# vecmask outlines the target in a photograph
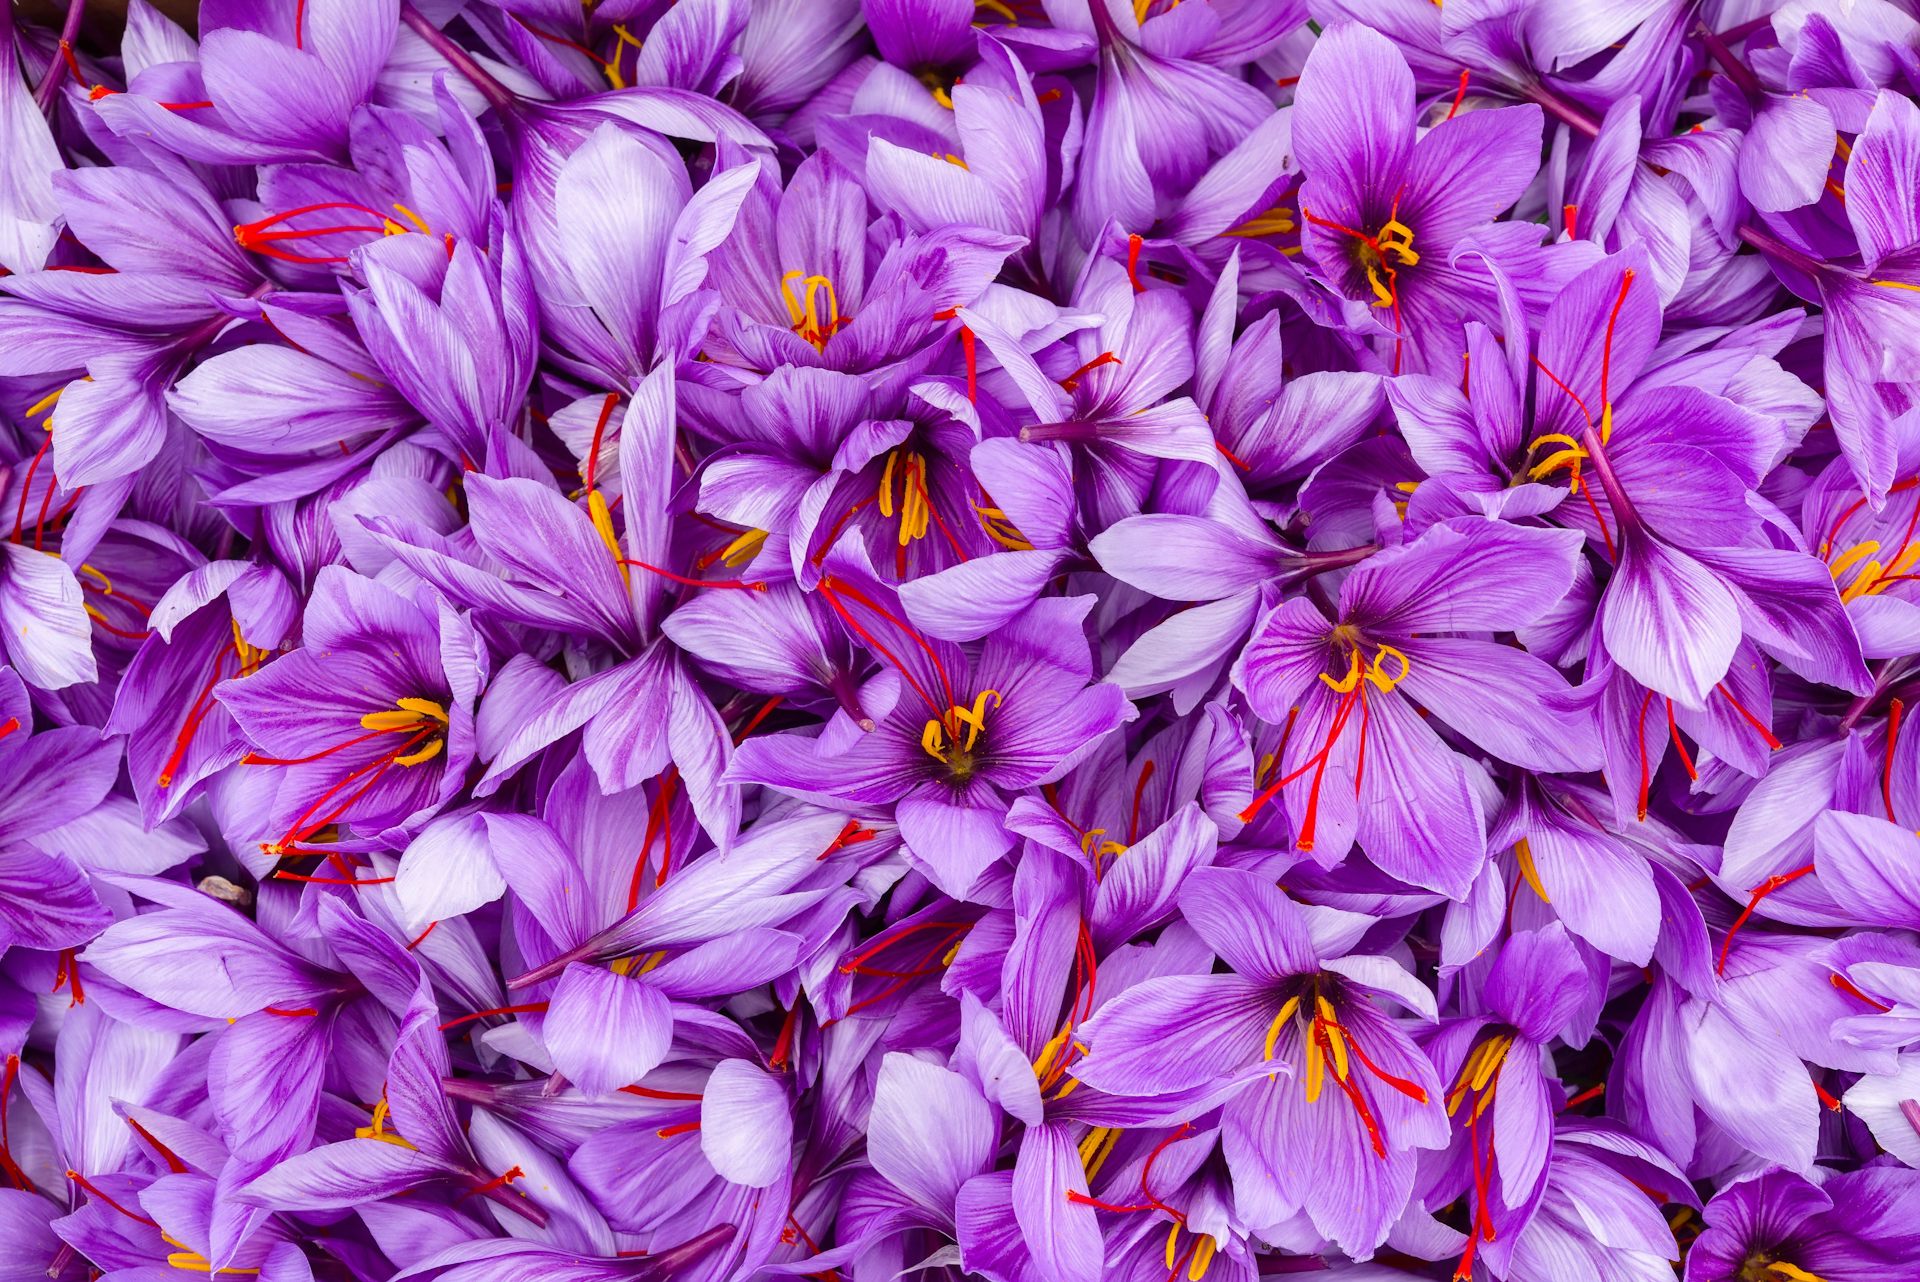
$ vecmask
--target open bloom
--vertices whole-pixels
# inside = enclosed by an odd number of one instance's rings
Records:
[[[1392,373],[1423,368],[1450,376],[1460,348],[1459,323],[1471,315],[1491,316],[1496,306],[1492,277],[1472,270],[1460,251],[1477,250],[1497,258],[1530,255],[1540,243],[1526,223],[1493,221],[1524,192],[1537,168],[1543,116],[1533,104],[1469,112],[1447,120],[1416,140],[1413,79],[1402,56],[1385,38],[1363,25],[1334,25],[1313,47],[1297,89],[1292,141],[1306,180],[1300,190],[1303,248],[1319,273],[1342,295],[1370,306],[1388,336],[1387,362]]]
[[[1580,770],[1597,763],[1597,745],[1589,721],[1572,705],[1571,692],[1552,666],[1522,650],[1470,635],[1525,627],[1571,587],[1577,535],[1470,519],[1431,530],[1417,542],[1374,556],[1350,572],[1340,589],[1338,614],[1332,622],[1305,596],[1284,601],[1258,623],[1235,676],[1258,715],[1287,729],[1274,759],[1263,764],[1247,819],[1278,797],[1292,827],[1292,845],[1326,866],[1338,862],[1356,839],[1376,865],[1403,881],[1462,897],[1486,856],[1485,817],[1466,762],[1435,733],[1415,704],[1497,756],[1538,769]],[[1525,700],[1527,712],[1516,718],[1515,700]]]
[[[898,698],[869,733],[832,725],[816,739],[794,734],[756,737],[741,745],[731,777],[855,812],[890,812],[900,825],[903,840],[938,886],[964,898],[979,875],[1011,847],[1013,839],[1001,825],[1011,792],[1056,780],[1133,714],[1117,685],[1092,681],[1090,656],[1081,629],[1088,602],[1054,598],[1037,601],[1019,619],[981,643],[976,657],[952,643],[927,638],[907,621],[897,596],[853,557],[830,557],[820,588],[849,632],[891,668],[899,678]]]
[[[1414,1176],[1415,1152],[1447,1143],[1441,1087],[1431,1062],[1374,1002],[1383,997],[1431,1019],[1431,995],[1389,958],[1353,952],[1367,921],[1339,911],[1303,907],[1262,877],[1243,869],[1194,872],[1180,895],[1183,914],[1233,972],[1148,979],[1109,1002],[1084,1032],[1090,1053],[1070,1071],[1092,1087],[1120,1096],[1156,1096],[1231,1077],[1245,1083],[1224,1107],[1224,1142],[1241,1221],[1266,1227],[1304,1210],[1316,1230],[1359,1259],[1372,1255],[1404,1204]]]
[[[475,745],[473,710],[488,667],[485,652],[467,623],[448,606],[424,603],[338,567],[322,571],[303,619],[303,646],[250,675],[216,685],[214,692],[253,747],[244,764],[276,773],[267,838],[258,848],[266,863],[300,854],[325,828],[346,824],[364,838],[423,824],[463,786]]]

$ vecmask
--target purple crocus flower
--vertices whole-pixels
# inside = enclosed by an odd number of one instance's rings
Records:
[[[1458,1274],[1471,1276],[1474,1258],[1483,1254],[1497,1274],[1508,1270],[1519,1231],[1527,1224],[1545,1190],[1553,1143],[1555,1099],[1541,1063],[1549,1043],[1566,1034],[1588,996],[1591,978],[1565,931],[1557,925],[1541,931],[1517,931],[1501,946],[1474,1000],[1485,1011],[1437,1031],[1427,1047],[1443,1077],[1452,1077],[1446,1107],[1454,1122],[1454,1140],[1438,1189],[1428,1195],[1435,1202],[1459,1195],[1469,1199],[1469,1231]]]
[[[766,179],[741,203],[736,233],[709,257],[709,275],[725,303],[715,318],[707,349],[714,362],[769,372],[781,365],[819,366],[859,374],[919,373],[935,342],[955,332],[941,314],[974,302],[1021,241],[992,229],[946,223],[926,235],[888,236],[869,243],[866,194],[829,152],[803,163],[781,193]]]
[[[130,475],[156,458],[168,435],[165,393],[188,362],[272,287],[243,252],[217,203],[188,169],[176,162],[147,171],[117,166],[58,175],[55,188],[68,229],[107,265],[103,268],[49,269],[6,278],[0,306],[0,375],[21,376],[86,371],[66,385],[53,405],[52,464],[65,487],[92,485]],[[148,223],[169,228],[165,237],[152,235]]]
[[[1880,1282],[1920,1271],[1911,1213],[1920,1134],[1920,345],[1920,23],[1896,0],[1735,5],[1299,0],[208,0],[193,35],[134,0],[123,33],[0,17],[0,1241],[0,1276],[258,1275],[267,1282],[764,1282],[765,1278],[1247,1282],[1282,1274],[1546,1282],[1805,1282]]]
[[[1009,793],[1055,780],[1133,715],[1117,685],[1095,681],[1081,629],[1088,602],[1053,598],[1037,601],[1018,620],[981,643],[977,658],[949,642],[930,639],[908,623],[897,595],[873,576],[863,557],[845,546],[828,560],[820,588],[846,628],[898,676],[898,695],[889,711],[875,710],[872,732],[761,736],[743,743],[730,776],[736,781],[760,783],[818,803],[866,813],[891,813],[900,825],[902,838],[932,880],[956,898],[965,898],[981,874],[1012,846],[1001,824]]]
[[[1460,898],[1479,871],[1486,849],[1484,813],[1467,763],[1442,741],[1409,700],[1491,753],[1537,769],[1584,769],[1598,761],[1592,725],[1573,705],[1570,690],[1550,665],[1522,650],[1459,634],[1518,629],[1534,621],[1570,587],[1577,541],[1564,534],[1470,519],[1433,529],[1415,543],[1370,557],[1343,580],[1334,622],[1306,598],[1285,600],[1260,620],[1235,675],[1257,714],[1287,728],[1281,750],[1255,781],[1260,791],[1242,816],[1251,819],[1267,802],[1282,798],[1292,830],[1292,845],[1326,867],[1338,862],[1356,839],[1376,865],[1402,881]],[[1525,718],[1511,716],[1516,697],[1528,703]]]
[[[1680,1251],[1658,1204],[1663,1201],[1698,1210],[1698,1202],[1687,1180],[1660,1151],[1608,1125],[1562,1115],[1555,1123],[1543,1190],[1525,1226],[1497,1256],[1486,1243],[1479,1257],[1501,1278],[1572,1282],[1597,1275],[1629,1282],[1667,1282]]]
[[[125,93],[95,94],[94,108],[117,134],[151,137],[178,156],[213,165],[344,158],[354,114],[371,98],[395,42],[401,5],[395,0],[344,0],[314,5],[215,3],[202,14],[199,64],[170,64],[154,70]]]
[[[1493,219],[1524,193],[1537,167],[1542,116],[1535,105],[1476,111],[1444,121],[1416,142],[1412,74],[1390,42],[1364,26],[1337,23],[1315,44],[1297,88],[1292,141],[1306,179],[1299,194],[1305,253],[1327,284],[1349,299],[1370,305],[1376,315],[1369,327],[1389,334],[1386,362],[1392,373],[1419,368],[1450,376],[1459,353],[1459,322],[1473,315],[1490,320],[1496,305],[1490,276],[1470,270],[1461,252],[1475,250],[1504,263],[1524,259],[1537,248],[1526,223],[1493,224]]]
[[[461,789],[475,750],[473,710],[487,672],[487,654],[469,625],[450,606],[423,602],[334,566],[321,572],[302,622],[302,647],[246,676],[222,682],[213,690],[253,749],[244,760],[249,767],[277,772],[258,857],[268,863],[301,853],[323,828],[344,824],[366,839],[418,828]]]
[[[1090,1051],[1071,1071],[1076,1078],[1113,1095],[1154,1096],[1231,1078],[1245,1083],[1226,1105],[1223,1122],[1239,1217],[1250,1224],[1273,1224],[1304,1210],[1317,1231],[1357,1258],[1367,1258],[1381,1244],[1412,1188],[1416,1150],[1442,1147],[1446,1142],[1440,1083],[1431,1062],[1373,1001],[1383,996],[1431,1020],[1432,996],[1391,959],[1354,951],[1367,920],[1338,911],[1303,907],[1251,871],[1219,869],[1193,873],[1180,895],[1183,914],[1234,973],[1151,979],[1112,1000],[1083,1032]],[[1312,1165],[1296,1160],[1301,1151],[1317,1155]]]
[[[1688,1282],[1702,1282],[1749,1272],[1791,1278],[1798,1274],[1831,1279],[1864,1278],[1890,1270],[1909,1269],[1920,1263],[1920,1242],[1913,1233],[1912,1206],[1920,1191],[1914,1171],[1890,1165],[1839,1173],[1819,1185],[1784,1169],[1764,1170],[1730,1184],[1714,1196],[1704,1211],[1707,1226],[1689,1251],[1684,1276]]]

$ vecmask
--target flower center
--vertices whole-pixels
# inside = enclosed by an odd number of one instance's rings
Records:
[[[1397,267],[1417,265],[1420,255],[1412,249],[1414,231],[1395,216],[1389,219],[1373,237],[1361,239],[1356,248],[1356,256],[1366,273],[1369,284],[1375,296],[1374,307],[1397,307]]]
[[[1739,1282],[1826,1282],[1823,1278],[1788,1262],[1769,1259],[1764,1252],[1754,1252],[1744,1261],[1738,1276]]]
[[[823,351],[829,339],[852,318],[840,316],[834,284],[827,276],[818,274],[808,275],[799,268],[785,273],[781,279],[781,290],[789,314],[792,330],[819,351]],[[824,301],[825,313],[820,312]]]
[[[1351,1071],[1355,1060],[1374,1078],[1423,1106],[1428,1098],[1423,1086],[1386,1071],[1369,1058],[1352,1031],[1342,1024],[1332,1003],[1317,979],[1283,1003],[1269,1028],[1264,1043],[1263,1058],[1270,1062],[1276,1057],[1281,1036],[1306,1008],[1313,1012],[1302,1033],[1306,1059],[1304,1082],[1307,1102],[1317,1102],[1330,1074],[1337,1088],[1345,1095],[1366,1131],[1375,1156],[1384,1160],[1388,1155],[1383,1131],[1360,1077]],[[1302,1003],[1308,994],[1314,998],[1310,1008]]]
[[[927,465],[924,457],[918,452],[897,448],[889,452],[876,493],[877,508],[884,519],[898,518],[897,545],[903,550],[913,541],[925,536],[930,527],[933,510],[926,482]],[[898,477],[898,495],[896,499],[896,473]]]
[[[361,718],[361,726],[377,733],[407,733],[409,745],[422,738],[426,740],[423,745],[392,758],[393,764],[405,767],[421,764],[436,757],[445,747],[445,731],[449,724],[449,715],[440,703],[429,699],[408,697],[397,699],[395,708],[367,714]]]
[[[939,717],[929,719],[924,726],[921,745],[928,754],[946,766],[955,782],[964,782],[972,776],[978,764],[974,753],[979,735],[985,728],[985,716],[989,699],[997,709],[1002,698],[997,690],[980,691],[971,707],[953,704]]]
[[[1488,1197],[1494,1166],[1491,1119],[1486,1120],[1487,1136],[1481,1137],[1482,1117],[1494,1099],[1495,1078],[1515,1039],[1512,1034],[1503,1032],[1478,1043],[1467,1056],[1447,1100],[1448,1114],[1455,1117],[1470,1095],[1474,1100],[1466,1115],[1467,1138],[1472,1157],[1473,1189],[1467,1243],[1453,1277],[1457,1280],[1472,1278],[1473,1262],[1480,1242],[1493,1240],[1495,1233]]]

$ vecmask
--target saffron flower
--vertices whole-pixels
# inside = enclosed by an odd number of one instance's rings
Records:
[[[1289,1274],[1490,1282],[1831,1282],[1920,1277],[1920,325],[1920,22],[1893,0],[1426,3],[1398,0],[205,0],[191,29],[138,0],[115,36],[64,0],[51,20],[0,14],[0,1276],[479,1282],[879,1282],[909,1275],[1007,1282],[1238,1282]]]

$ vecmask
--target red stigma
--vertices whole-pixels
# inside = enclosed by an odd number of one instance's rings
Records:
[[[1753,889],[1747,904],[1735,920],[1724,938],[1715,973],[1723,973],[1731,944],[1735,936],[1748,921],[1762,900],[1792,882],[1815,871],[1815,865],[1810,863],[1801,867],[1768,878]]]
[[[1600,394],[1603,410],[1610,407],[1610,375],[1611,353],[1617,319],[1622,309],[1635,275],[1631,268],[1624,270],[1619,292],[1609,316],[1603,342],[1603,357]]]
[[[1667,724],[1672,743],[1690,780],[1698,781],[1698,771],[1681,738],[1675,716],[1673,700],[1669,698],[1665,699]]]
[[[437,1027],[443,1032],[458,1026],[494,1016],[513,1014],[546,1012],[550,1003],[546,1001],[536,1002],[502,1006],[478,1011],[442,1023]]]
[[[768,585],[762,581],[724,580],[713,580],[693,578],[631,558],[622,557],[617,559],[620,565],[636,567],[681,585],[703,589],[745,590],[760,592],[768,591]]]
[[[594,428],[583,474],[583,478],[586,489],[591,492],[595,487],[598,460],[603,436],[613,410],[619,399],[619,392],[610,392],[606,396]]]
[[[1892,787],[1895,752],[1904,709],[1902,701],[1896,698],[1890,701],[1885,760],[1881,781],[1883,798],[1889,821],[1897,824],[1891,791]]]
[[[879,835],[876,830],[863,828],[857,819],[849,819],[835,838],[816,858],[816,862],[823,861],[843,849],[875,839]]]
[[[1882,1012],[1890,1011],[1892,1007],[1869,996],[1839,973],[1833,973],[1828,976],[1833,987]]]
[[[70,996],[69,1008],[84,1004],[86,999],[83,985],[78,970],[77,949],[69,948],[59,951],[56,975],[52,991],[57,993],[63,986],[68,988]]]
[[[671,808],[679,777],[677,767],[670,766],[660,776],[654,799],[649,808],[647,824],[630,882],[627,912],[635,911],[639,903],[644,872],[655,834],[659,833],[662,840],[662,855],[655,883],[656,889],[663,885],[669,873],[671,861]]]
[[[128,1209],[107,1195],[77,1171],[69,1169],[65,1172],[66,1177],[93,1198],[126,1218],[159,1229],[158,1222],[147,1216]]]
[[[0,1075],[0,1168],[15,1188],[24,1191],[31,1191],[35,1186],[11,1155],[7,1102],[10,1098],[17,1080],[20,1061],[18,1054],[9,1054],[5,1061],[4,1073]]]
[[[618,1088],[620,1092],[630,1094],[637,1097],[660,1101],[700,1101],[705,1097],[700,1093],[667,1091],[636,1085],[629,1085]]]
[[[236,240],[244,250],[293,263],[307,265],[326,265],[348,262],[347,255],[309,256],[278,248],[276,242],[309,239],[332,235],[357,233],[384,236],[392,223],[384,214],[356,202],[341,201],[310,204],[233,227]],[[285,228],[278,225],[305,214],[334,209],[356,211],[378,220],[376,225],[346,224],[315,228]]]
[[[1130,813],[1128,832],[1128,845],[1135,843],[1139,837],[1140,816],[1145,789],[1155,770],[1155,762],[1149,758],[1141,768],[1136,781]]]
[[[1112,351],[1105,351],[1081,366],[1066,378],[1059,381],[1062,388],[1070,393],[1076,390],[1082,377],[1097,368],[1111,364],[1117,365],[1124,363]]]
[[[1737,699],[1728,689],[1724,683],[1718,683],[1716,689],[1733,707],[1738,714],[1759,734],[1771,750],[1779,750],[1783,745],[1772,733],[1767,725],[1762,722]]]

